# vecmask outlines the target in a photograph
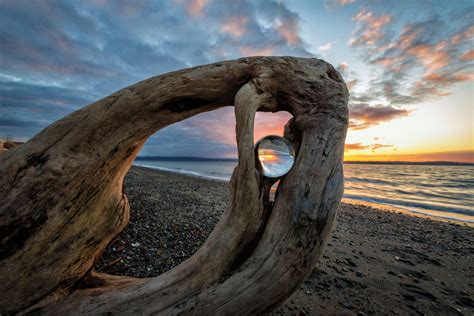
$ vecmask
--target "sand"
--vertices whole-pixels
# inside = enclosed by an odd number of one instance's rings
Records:
[[[474,315],[474,229],[463,225],[374,208],[369,206],[343,203],[338,212],[336,223],[322,257],[311,274],[293,295],[272,314],[278,315],[407,315]],[[155,276],[177,265],[195,252],[210,233],[225,207],[228,195],[227,183],[138,167],[133,167],[125,179],[125,186],[132,208],[130,224],[111,243],[105,251],[96,266],[97,270],[113,274],[146,277]]]

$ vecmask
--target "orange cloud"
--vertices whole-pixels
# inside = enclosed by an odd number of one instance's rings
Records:
[[[346,82],[347,87],[350,92],[358,82],[358,79],[352,79],[354,80],[350,80]]]
[[[364,150],[368,147],[367,146],[362,144],[363,143],[354,143],[352,144],[345,144],[345,148],[344,146],[345,151],[360,150]]]
[[[355,3],[356,0],[337,0],[338,4],[341,4],[339,5],[344,6],[350,4]]]
[[[355,3],[357,1],[355,0],[325,0],[325,4],[327,8],[330,8],[336,6],[344,6]]]
[[[451,63],[452,59],[448,51],[448,46],[446,41],[442,41],[435,45],[422,44],[418,45],[411,45],[417,35],[415,31],[414,33],[406,34],[400,37],[398,47],[401,51],[401,54],[394,56],[379,57],[371,62],[375,64],[378,64],[391,71],[398,73],[403,70],[408,55],[416,56],[416,61],[425,67],[425,74],[429,74],[447,66]]]
[[[416,45],[408,48],[407,52],[417,57],[419,62],[422,63],[429,72],[433,72],[446,66],[450,63],[450,56],[447,51],[443,50],[446,46],[444,42],[440,42],[440,43],[434,46],[424,45]]]
[[[394,57],[385,57],[379,58],[373,61],[373,63],[381,65],[386,68],[392,71],[397,72],[401,72],[402,68],[402,65],[401,65],[404,60],[405,59],[401,56],[398,56]]]
[[[428,42],[424,35],[427,31],[427,23],[411,24],[405,27],[397,39],[387,44],[371,47],[365,46],[367,54],[381,53],[380,57],[372,59],[370,63],[382,66],[387,71],[382,75],[389,77],[378,81],[378,87],[388,101],[399,104],[417,103],[427,99],[449,95],[447,90],[452,84],[473,79],[473,74],[465,73],[466,67],[462,67],[462,62],[474,59],[474,50],[461,53],[464,44],[459,44],[474,34],[474,26],[455,35]],[[376,28],[384,24],[388,19],[383,20],[376,18],[369,12],[363,11],[353,18],[358,21],[364,21]],[[416,79],[409,83],[410,87],[400,79],[398,73],[413,74]],[[411,94],[407,95],[401,94],[399,90],[404,89]],[[421,65],[422,68],[421,76],[417,68]],[[438,23],[438,21],[430,21],[430,23]],[[369,44],[361,42],[361,46]]]
[[[265,136],[270,135],[276,135],[283,136],[284,127],[288,121],[288,120],[292,118],[291,114],[287,112],[278,112],[274,113],[262,112],[257,112],[254,127],[255,125],[254,137],[255,141]]]
[[[471,26],[470,28],[465,31],[455,35],[456,36],[453,36],[451,40],[451,44],[457,45],[465,40],[470,39],[471,41],[473,36],[474,38],[474,26]]]
[[[471,50],[467,52],[462,55],[461,55],[460,59],[464,61],[469,61],[474,59],[474,50]]]
[[[425,69],[424,77],[452,64],[454,59],[450,52],[453,48],[452,45],[456,45],[470,36],[474,35],[474,26],[467,30],[452,37],[452,40],[447,39],[441,40],[433,44],[415,44],[417,39],[423,34],[423,30],[412,26],[408,26],[403,29],[398,40],[387,45],[379,48],[383,53],[390,49],[399,49],[399,54],[392,56],[386,56],[375,59],[373,63],[382,65],[387,69],[396,72],[402,71],[403,65],[407,63],[407,54],[416,57],[416,62],[423,65]],[[470,50],[460,57],[461,60],[466,61],[474,59],[474,50]]]
[[[450,84],[463,81],[468,81],[473,79],[474,75],[472,74],[456,74],[452,75],[440,73],[433,73],[423,76],[424,80],[439,84]]]
[[[449,95],[449,92],[446,91],[447,88],[455,83],[472,80],[474,79],[474,74],[470,73],[451,73],[448,71],[437,73],[429,73],[424,75],[423,78],[415,82],[410,89],[412,95],[416,97],[431,96],[438,96],[440,97]]]
[[[241,53],[242,54],[246,56],[271,56],[273,52],[273,46],[270,46],[261,48],[257,48],[246,46],[242,47],[240,47],[239,50]]]
[[[349,110],[350,118],[349,122],[351,130],[360,130],[365,129],[396,118],[407,116],[410,112],[405,109],[399,109],[389,105],[385,106],[386,105],[371,106],[367,104],[363,103],[349,105]]]
[[[193,135],[213,142],[227,145],[236,146],[235,122],[234,107],[228,106],[211,112],[199,114],[184,121],[175,124],[175,127],[180,126],[192,130]],[[275,113],[261,112],[257,112],[254,125],[254,140],[256,141],[261,138],[268,135],[283,135],[284,127],[292,115],[287,112],[280,111]]]
[[[355,21],[362,21],[366,22],[369,27],[373,29],[379,29],[382,27],[386,24],[392,21],[393,17],[389,15],[383,15],[379,17],[377,17],[371,12],[364,9],[360,11],[359,11],[355,17],[354,18]]]
[[[402,34],[398,40],[398,44],[399,48],[403,50],[406,49],[411,46],[417,37],[419,36],[420,32],[412,29],[411,27],[405,27],[401,34]]]
[[[293,20],[289,20],[281,22],[280,23],[277,27],[277,29],[278,33],[283,37],[288,44],[293,45],[297,44],[301,41],[300,40],[298,33],[298,26],[297,21]]]
[[[337,66],[339,67],[337,67],[340,72],[343,72],[347,70],[348,68],[349,67],[347,62],[342,62]]]
[[[388,148],[392,148],[397,149],[392,145],[376,143],[374,144],[365,145],[361,143],[354,143],[352,144],[345,144],[344,148],[346,152],[355,151],[370,150],[375,153],[378,149]]]
[[[359,35],[353,38],[349,41],[349,45],[354,46],[363,45],[373,45],[384,37],[384,33],[382,29],[386,24],[390,23],[394,18],[390,15],[382,15],[377,17],[372,12],[365,9],[361,9],[352,19],[363,24]]]
[[[430,97],[435,96],[440,96],[438,97],[450,95],[449,94],[449,92],[447,92],[440,90],[436,84],[432,84],[428,82],[422,81],[424,80],[422,80],[416,81],[410,89],[410,90],[413,96],[424,96],[429,95]]]
[[[240,37],[246,33],[246,26],[248,22],[248,18],[243,16],[234,16],[229,19],[222,24],[221,27],[220,31],[224,33],[228,33],[235,37]]]
[[[209,0],[175,0],[177,3],[184,4],[186,10],[189,15],[194,16],[198,16],[202,15],[203,8],[204,8],[208,1]]]

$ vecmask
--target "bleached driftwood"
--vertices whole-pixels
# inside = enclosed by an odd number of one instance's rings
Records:
[[[201,66],[157,76],[130,86],[69,115],[51,125],[26,143],[0,155],[0,240],[0,308],[2,313],[23,312],[37,312],[55,314],[85,313],[190,314],[254,314],[269,311],[285,300],[308,275],[320,255],[334,220],[343,190],[342,162],[344,141],[348,124],[347,89],[341,77],[332,66],[321,60],[286,57],[253,57]],[[235,105],[239,162],[230,181],[231,194],[227,209],[205,244],[189,259],[177,267],[155,278],[143,279],[106,275],[92,271],[93,263],[112,238],[125,227],[129,218],[129,204],[123,190],[123,178],[148,137],[162,128],[202,112],[210,111],[226,105]],[[253,133],[254,116],[256,111],[289,111],[293,116],[285,128],[285,136],[294,143],[297,154],[294,167],[280,182],[274,206],[263,200],[267,186],[256,168]]]

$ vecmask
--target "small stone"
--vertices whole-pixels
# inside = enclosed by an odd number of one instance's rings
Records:
[[[362,273],[363,272],[358,271],[356,272],[356,276],[362,278],[366,276]]]
[[[416,301],[416,298],[413,296],[409,294],[402,294],[403,298],[404,298],[409,301]]]
[[[354,309],[355,307],[352,303],[348,301],[343,301],[345,302],[340,302],[340,305],[347,309]]]

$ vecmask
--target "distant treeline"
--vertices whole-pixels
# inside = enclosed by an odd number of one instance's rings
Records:
[[[395,161],[346,161],[345,164],[365,164],[388,165],[423,165],[446,166],[474,166],[474,163],[469,163],[455,162],[445,161],[423,162],[417,162]],[[196,161],[219,162],[237,162],[239,159],[231,158],[215,158],[195,157],[177,156],[179,157],[167,156],[141,156],[136,158],[137,161]]]

